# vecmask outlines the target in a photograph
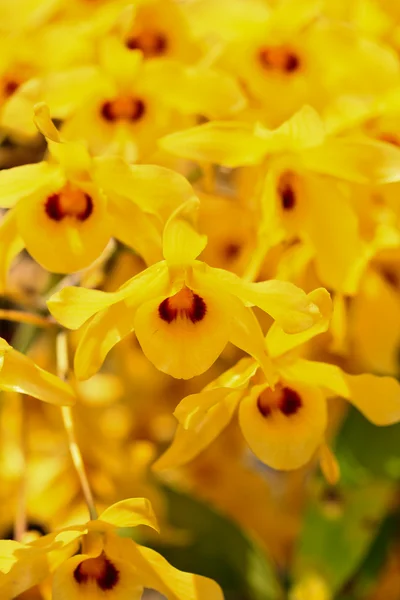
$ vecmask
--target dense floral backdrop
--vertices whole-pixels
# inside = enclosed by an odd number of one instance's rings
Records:
[[[138,600],[142,597],[183,600],[400,600],[400,565],[400,6],[393,0],[0,0],[0,600]]]

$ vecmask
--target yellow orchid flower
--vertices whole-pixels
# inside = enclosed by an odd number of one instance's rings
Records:
[[[14,349],[2,338],[0,338],[0,390],[15,392],[26,394],[46,402],[58,405],[73,405],[75,400],[75,395],[71,387],[66,383],[54,375],[42,369],[38,366],[28,357]]]
[[[269,127],[275,127],[288,118],[305,103],[309,103],[320,110],[335,97],[343,94],[343,89],[348,93],[374,95],[396,83],[399,75],[399,66],[392,48],[382,42],[379,43],[339,20],[326,19],[322,0],[287,0],[277,3],[238,2],[224,3],[206,2],[202,19],[209,21],[209,34],[216,35],[213,23],[218,19],[222,50],[217,64],[240,79],[247,92],[251,107],[250,114],[260,114],[259,118]],[[224,27],[230,20],[229,31],[224,33]],[[351,52],[352,60],[346,60]],[[270,100],[279,97],[279,102]]]
[[[207,578],[180,571],[172,566],[157,552],[137,544],[130,539],[118,536],[118,528],[145,525],[158,531],[156,520],[149,501],[143,498],[134,498],[121,501],[107,508],[97,519],[80,526],[72,526],[48,535],[27,545],[7,540],[0,541],[1,554],[0,563],[0,589],[2,600],[8,600],[39,583],[51,573],[52,579],[52,600],[108,599],[113,600],[140,600],[145,587],[156,590],[170,600],[223,600],[223,594],[217,583]]]
[[[349,199],[351,191],[344,186],[345,180],[349,185],[374,183],[379,184],[398,181],[400,176],[400,150],[382,142],[360,137],[335,137],[327,135],[323,122],[316,111],[309,106],[305,106],[280,127],[272,131],[260,126],[237,122],[213,122],[167,136],[159,142],[163,148],[179,156],[199,161],[211,161],[223,166],[260,165],[260,178],[265,177],[260,199],[261,219],[258,244],[261,258],[272,247],[286,239],[304,238],[313,247],[318,275],[325,286],[352,294],[367,250],[360,234],[356,211]]]
[[[17,45],[14,39],[9,40],[10,51],[4,53],[4,88],[6,102],[0,118],[0,123],[13,139],[24,140],[33,136],[37,133],[30,115],[33,105],[44,100],[51,108],[52,114],[60,119],[73,115],[75,110],[86,103],[96,91],[101,94],[111,95],[103,67],[112,80],[117,69],[112,70],[104,54],[114,53],[116,62],[123,58],[126,69],[126,81],[131,80],[141,55],[144,59],[161,58],[175,62],[178,71],[179,63],[189,63],[201,58],[199,43],[194,40],[180,6],[170,0],[142,0],[133,4],[126,0],[115,0],[111,3],[88,5],[83,0],[71,0],[66,7],[62,2],[53,2],[53,10],[59,16],[37,32],[32,32]],[[22,51],[36,65],[21,76],[20,69],[16,70],[9,56]],[[203,85],[203,80],[195,81],[189,68],[185,84],[183,74],[181,84],[186,86],[186,95],[190,94],[189,85]],[[231,78],[223,73],[219,74],[226,82],[225,87],[228,94],[230,89],[240,99],[240,93],[233,81],[229,89],[228,83]],[[2,89],[1,64],[0,58],[0,102]],[[229,98],[224,96],[220,103],[221,108]],[[223,89],[214,74],[215,83]],[[87,9],[88,22],[83,21]],[[97,68],[100,53],[101,69]],[[119,133],[114,139],[118,146]],[[126,97],[126,90],[121,90],[122,96]],[[118,85],[123,83],[118,76]],[[202,102],[207,102],[206,94]],[[119,74],[124,72],[121,66]],[[77,131],[79,138],[82,131]]]
[[[76,329],[84,325],[75,357],[75,372],[79,378],[87,378],[98,370],[110,349],[123,338],[134,330],[145,355],[158,369],[175,377],[187,379],[204,372],[213,364],[229,341],[259,360],[268,373],[269,361],[264,349],[263,338],[259,324],[249,306],[256,305],[276,319],[286,331],[297,332],[312,326],[321,316],[313,299],[291,284],[272,280],[258,283],[245,283],[237,276],[221,269],[212,268],[197,259],[207,243],[206,237],[198,234],[188,220],[199,203],[193,200],[178,208],[168,221],[163,234],[163,260],[134,277],[113,293],[70,287],[57,292],[48,302],[49,311],[66,327]]]
[[[1,222],[0,263],[0,285],[4,290],[6,274],[12,259],[25,246],[36,261],[50,271],[68,273],[85,268],[98,258],[112,236],[132,247],[150,264],[162,258],[161,243],[163,225],[170,214],[180,203],[193,195],[192,188],[184,177],[163,167],[153,166],[130,166],[118,157],[91,159],[83,142],[64,142],[50,119],[46,105],[41,104],[36,107],[36,120],[38,127],[47,139],[51,160],[5,170],[0,173],[0,206],[12,208]]]
[[[352,352],[351,356],[366,368],[377,372],[396,376],[399,368],[398,350],[400,343],[400,312],[398,276],[395,269],[378,269],[374,267],[369,268],[362,279],[358,293],[353,299],[346,316],[348,330]],[[395,265],[398,265],[399,252]]]
[[[291,351],[328,328],[331,306],[326,292],[319,290],[314,293],[314,300],[320,307],[324,319],[307,331],[290,336],[284,333],[277,323],[272,325],[266,337],[266,344],[276,372],[274,389],[266,382],[260,380],[258,363],[252,359],[244,359],[199,393],[188,396],[181,401],[175,412],[179,425],[172,445],[156,462],[154,466],[157,470],[180,466],[196,456],[213,441],[230,421],[237,410],[240,427],[249,447],[261,461],[276,469],[285,470],[298,468],[307,463],[318,448],[322,447],[321,461],[329,464],[324,443],[324,435],[327,423],[327,408],[326,397],[341,396],[358,408],[375,425],[389,425],[400,421],[400,383],[393,378],[370,375],[349,375],[335,365],[302,359]]]
[[[206,234],[208,238],[208,243],[202,256],[205,262],[213,266],[235,272],[239,275],[243,274],[255,248],[257,237],[257,221],[256,216],[250,208],[246,206],[242,197],[232,199],[226,196],[214,194],[199,194],[200,206],[198,223],[200,232]]]
[[[399,162],[399,151],[388,144],[362,137],[334,137],[327,132],[323,121],[315,109],[308,105],[305,105],[290,118],[274,130],[267,129],[259,123],[253,124],[237,121],[216,121],[165,136],[159,141],[162,148],[178,156],[196,161],[209,162],[232,168],[248,165],[265,165],[265,159],[286,156],[296,160],[305,170],[351,182],[365,184],[380,184],[398,181],[400,176]]]
[[[192,34],[189,21],[186,17],[181,7],[172,0],[140,0],[133,5],[129,5],[117,20],[114,27],[125,46],[131,50],[139,50],[145,59],[163,58],[172,59],[182,63],[189,63],[198,60],[201,56],[199,43]]]
[[[225,118],[244,108],[245,98],[234,78],[222,71],[202,64],[188,66],[180,64],[177,60],[165,58],[144,60],[141,50],[131,50],[116,36],[110,35],[101,39],[99,46],[99,64],[90,82],[91,86],[90,94],[84,94],[80,102],[76,98],[76,85],[72,89],[72,99],[68,87],[68,73],[63,86],[54,95],[50,76],[47,82],[51,93],[47,98],[45,85],[42,98],[48,103],[56,116],[64,106],[70,106],[61,130],[67,139],[85,139],[91,152],[96,155],[117,154],[132,162],[142,162],[154,153],[157,148],[157,140],[170,131],[196,123],[199,115],[208,118]]]

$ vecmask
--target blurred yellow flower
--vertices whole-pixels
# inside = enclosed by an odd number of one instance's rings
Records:
[[[72,405],[75,401],[75,395],[71,387],[66,383],[54,375],[38,367],[30,358],[15,350],[2,338],[0,338],[0,390],[22,393],[56,405]]]

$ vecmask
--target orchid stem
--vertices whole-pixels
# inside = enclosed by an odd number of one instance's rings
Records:
[[[79,479],[82,490],[89,512],[90,520],[96,520],[98,516],[94,503],[93,495],[90,486],[87,476],[82,457],[76,437],[73,417],[71,407],[63,406],[61,410],[62,417],[66,433],[68,438],[69,448],[72,460]],[[67,380],[69,368],[68,359],[68,349],[66,332],[62,331],[57,335],[57,356],[58,374],[60,378]]]
[[[40,327],[51,327],[57,324],[51,318],[16,310],[0,309],[0,320],[6,320],[20,323],[24,323],[34,325]]]

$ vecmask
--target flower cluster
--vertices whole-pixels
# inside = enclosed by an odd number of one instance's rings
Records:
[[[159,553],[136,542],[155,544],[156,512],[164,542],[183,546],[189,540],[169,522],[165,489],[172,485],[210,503],[259,541],[284,569],[298,533],[306,480],[338,484],[341,466],[331,448],[351,405],[377,427],[400,423],[399,351],[400,345],[400,49],[399,8],[385,0],[20,0],[15,3],[0,2],[3,59],[0,65],[0,325],[0,433],[0,597],[45,600],[139,600],[147,587],[172,600],[223,600],[223,590],[212,579],[178,570]],[[274,496],[276,477],[285,483],[286,500],[292,492],[293,473],[301,478],[295,515]],[[324,591],[312,591],[301,578],[290,598],[328,598]]]

